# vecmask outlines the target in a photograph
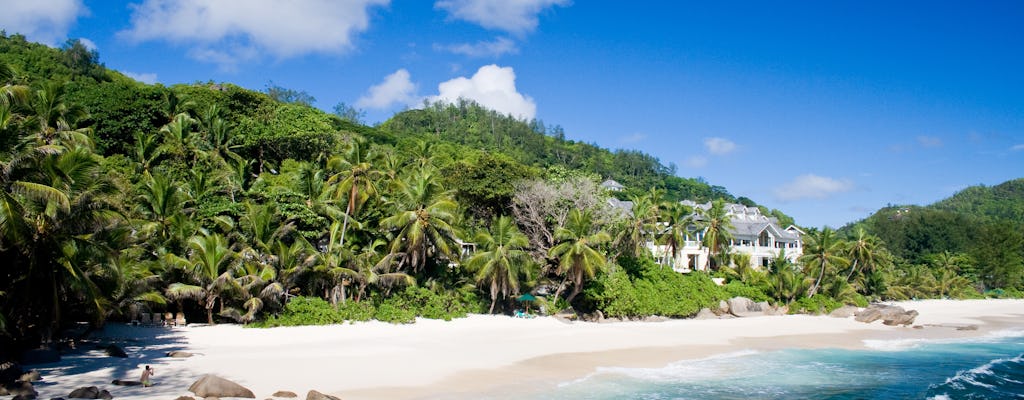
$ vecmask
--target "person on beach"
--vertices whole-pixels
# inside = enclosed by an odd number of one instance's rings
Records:
[[[148,365],[146,365],[144,370],[142,373],[140,381],[141,381],[143,387],[148,387],[152,386],[151,378],[154,374],[154,370]]]

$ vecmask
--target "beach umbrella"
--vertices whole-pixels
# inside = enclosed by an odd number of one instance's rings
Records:
[[[523,302],[527,302],[526,307],[526,311],[529,312],[529,307],[530,303],[538,299],[530,293],[527,293],[522,295],[517,298],[517,301]]]
[[[518,297],[517,300],[520,301],[531,302],[536,300],[537,298],[531,294],[529,292]]]

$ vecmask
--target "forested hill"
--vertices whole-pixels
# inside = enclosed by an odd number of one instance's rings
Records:
[[[953,195],[930,206],[931,208],[965,214],[986,221],[1004,221],[1024,227],[1024,177],[990,187],[982,185],[969,187]]]
[[[948,198],[927,206],[891,206],[881,209],[868,218],[843,228],[844,232],[851,233],[860,228],[881,238],[894,255],[914,263],[923,263],[935,255],[944,253],[969,255],[979,265],[992,265],[1017,270],[1024,261],[1018,256],[1024,252],[1024,179],[1016,179],[992,187],[980,186],[969,187]]]
[[[501,154],[499,158],[510,159],[543,175],[553,171],[576,171],[589,174],[596,179],[613,179],[625,185],[626,190],[615,194],[624,200],[646,193],[652,188],[661,189],[668,200],[694,199],[700,201],[720,199],[752,206],[757,204],[747,197],[736,198],[724,187],[711,184],[698,177],[688,178],[678,177],[674,165],[664,165],[655,157],[636,150],[608,150],[593,144],[569,140],[560,126],[547,126],[540,120],[524,121],[484,108],[470,101],[461,101],[456,104],[437,103],[425,108],[401,112],[377,127],[369,127],[307,106],[311,97],[302,92],[278,88],[268,94],[227,84],[201,83],[168,87],[142,84],[101,65],[98,54],[71,40],[59,50],[27,41],[20,35],[0,36],[0,59],[13,67],[20,82],[65,81],[67,96],[85,111],[79,125],[89,125],[94,130],[97,148],[106,155],[132,153],[137,133],[155,132],[178,111],[198,111],[215,103],[234,126],[233,134],[241,155],[264,164],[319,153],[309,146],[329,147],[330,135],[340,131],[357,132],[374,142],[406,149],[433,143],[431,150],[478,156],[482,153]],[[434,154],[440,164],[450,163],[462,158],[446,154]],[[780,211],[764,209],[765,213],[774,215],[788,222],[793,220]]]
[[[381,129],[403,135],[411,134],[491,152],[503,153],[528,166],[543,168],[558,166],[571,170],[586,171],[604,179],[614,179],[626,187],[624,197],[642,194],[652,188],[664,189],[669,199],[717,199],[736,200],[724,187],[711,185],[699,178],[689,179],[677,177],[674,165],[665,166],[654,156],[635,150],[617,150],[613,152],[593,144],[566,139],[565,131],[559,125],[547,126],[540,120],[524,121],[484,108],[473,102],[463,100],[455,104],[437,103],[423,109],[410,110],[397,114],[381,125]]]

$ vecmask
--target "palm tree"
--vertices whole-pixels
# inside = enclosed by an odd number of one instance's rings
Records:
[[[519,291],[520,276],[529,271],[527,265],[529,258],[526,250],[529,245],[529,239],[518,230],[511,218],[504,216],[500,216],[492,222],[490,232],[480,232],[474,240],[483,251],[478,252],[471,257],[467,264],[470,270],[476,273],[475,278],[478,285],[488,287],[491,300],[489,313],[493,313],[495,305],[499,298],[504,298]]]
[[[152,175],[148,172],[143,172],[144,182],[137,199],[138,212],[147,219],[143,224],[143,231],[153,233],[161,240],[161,244],[165,243],[172,238],[170,230],[174,217],[180,217],[188,198],[186,193],[177,184],[168,177],[160,173]],[[188,236],[185,236],[180,240],[184,241]]]
[[[629,254],[639,257],[647,251],[647,245],[648,237],[652,235],[657,228],[658,214],[658,204],[653,202],[651,196],[647,195],[635,196],[632,198],[633,206],[631,210],[631,215],[626,219],[624,227],[616,237],[616,243],[624,245]]]
[[[189,241],[190,254],[187,260],[186,271],[194,284],[180,282],[169,285],[166,291],[167,297],[173,299],[182,299],[189,298],[197,300],[207,312],[207,323],[213,324],[213,310],[223,291],[229,287],[234,281],[233,271],[237,268],[237,256],[225,238],[217,233],[200,232],[200,235],[193,236]],[[224,307],[222,299],[220,307]]]
[[[847,276],[846,280],[849,281],[854,274],[866,269],[869,273],[875,269],[879,256],[878,252],[881,246],[879,237],[873,235],[867,234],[863,228],[858,227],[854,234],[853,238],[849,245],[847,256],[852,261],[850,271]]]
[[[766,293],[773,298],[788,304],[806,292],[812,283],[812,280],[798,270],[783,253],[777,257],[772,259],[769,263],[768,273],[766,279],[768,284]]]
[[[661,233],[661,239],[663,246],[665,246],[664,260],[661,264],[671,265],[678,256],[680,249],[684,247],[689,231],[690,226],[695,224],[693,217],[693,209],[682,204],[673,202],[664,206],[664,210],[661,214],[664,222],[667,226]]]
[[[730,216],[725,208],[725,203],[721,200],[712,201],[711,207],[703,213],[701,221],[704,228],[704,236],[702,241],[702,245],[709,249],[708,267],[717,268],[718,261],[717,257],[724,252],[732,238],[731,230],[733,229]]]
[[[810,289],[808,293],[808,297],[813,296],[817,291],[826,273],[833,270],[836,266],[844,266],[849,263],[848,259],[842,256],[846,253],[846,247],[845,243],[837,238],[834,230],[828,227],[826,227],[820,230],[809,233],[805,245],[805,253],[798,259],[809,269],[814,270],[818,270],[817,278],[814,284]]]
[[[381,172],[374,168],[371,162],[373,157],[364,139],[357,137],[352,137],[344,154],[340,157],[332,157],[328,162],[328,170],[339,171],[330,177],[328,184],[335,186],[335,199],[339,199],[343,196],[347,198],[347,203],[340,241],[343,246],[350,217],[370,198],[377,195],[378,191],[376,183],[383,176]]]
[[[605,256],[596,248],[612,239],[606,231],[595,229],[591,212],[574,209],[570,213],[564,227],[557,227],[555,234],[556,245],[550,249],[550,256],[559,260],[558,273],[564,276],[563,283],[559,287],[555,297],[557,298],[563,289],[565,280],[571,280],[573,284],[573,290],[565,300],[569,302],[582,291],[584,281],[593,277],[605,267],[606,261]]]
[[[399,265],[411,267],[414,273],[424,266],[429,257],[437,255],[452,259],[459,254],[451,250],[455,239],[455,234],[451,224],[456,218],[457,204],[443,188],[431,172],[421,171],[414,175],[400,189],[394,202],[395,214],[381,220],[380,227],[393,233],[393,238],[389,247],[390,253],[402,255]]]

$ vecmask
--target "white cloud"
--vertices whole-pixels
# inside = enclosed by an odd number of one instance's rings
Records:
[[[853,183],[847,180],[841,180],[809,174],[798,176],[798,177],[776,189],[774,192],[776,199],[780,201],[790,201],[808,199],[826,199],[836,194],[846,192],[853,189]]]
[[[512,67],[501,67],[492,64],[481,67],[471,78],[459,77],[439,84],[439,94],[427,99],[432,102],[439,101],[453,103],[462,98],[475,101],[483,106],[505,114],[509,114],[517,118],[530,119],[534,118],[536,114],[536,105],[533,99],[518,92],[515,83],[516,76]]]
[[[285,5],[276,0],[145,0],[140,4],[132,4],[131,26],[119,35],[132,41],[165,40],[190,46],[189,55],[202,61],[215,62],[226,68],[264,53],[281,59],[311,53],[341,53],[352,48],[353,35],[369,28],[369,8],[376,6],[386,6],[390,0],[291,0]]]
[[[124,75],[137,81],[142,82],[148,84],[153,84],[157,83],[157,73],[135,73],[127,71],[121,71]]]
[[[98,50],[98,46],[92,40],[85,38],[78,38],[78,41],[87,49],[91,51],[95,51]]]
[[[632,144],[640,142],[644,140],[649,136],[645,134],[637,132],[626,136],[621,138],[619,142],[626,144]]]
[[[685,165],[692,168],[702,168],[708,164],[708,158],[701,156],[692,156],[685,161]]]
[[[722,138],[713,137],[704,139],[704,145],[711,154],[718,155],[725,155],[734,151],[737,147],[735,143],[729,140]]]
[[[395,72],[385,77],[384,81],[369,88],[368,93],[358,99],[356,103],[357,107],[377,109],[384,109],[395,103],[410,105],[415,105],[418,99],[416,95],[416,86],[410,79],[410,75],[408,71],[404,69],[400,69]]]
[[[81,0],[49,0],[45,1],[33,0],[5,0],[0,11],[0,28],[6,31],[8,35],[16,33],[24,35],[28,40],[44,43],[48,45],[55,46],[65,39],[70,28],[79,16],[88,14],[88,10]]]
[[[519,51],[514,41],[505,37],[499,37],[492,41],[479,41],[473,44],[466,43],[446,45],[435,45],[435,49],[456,54],[460,54],[472,57],[498,57],[505,54],[514,54]]]
[[[1024,144],[1017,144],[1010,147],[1011,152],[1012,151],[1024,151]]]
[[[435,8],[447,11],[451,18],[462,20],[477,24],[485,28],[504,31],[515,34],[522,34],[532,32],[538,26],[538,14],[547,8],[554,6],[568,6],[572,2],[568,0],[440,0],[435,3]]]
[[[943,141],[941,138],[930,136],[921,135],[916,138],[919,144],[924,147],[929,148],[941,147],[943,145]]]

